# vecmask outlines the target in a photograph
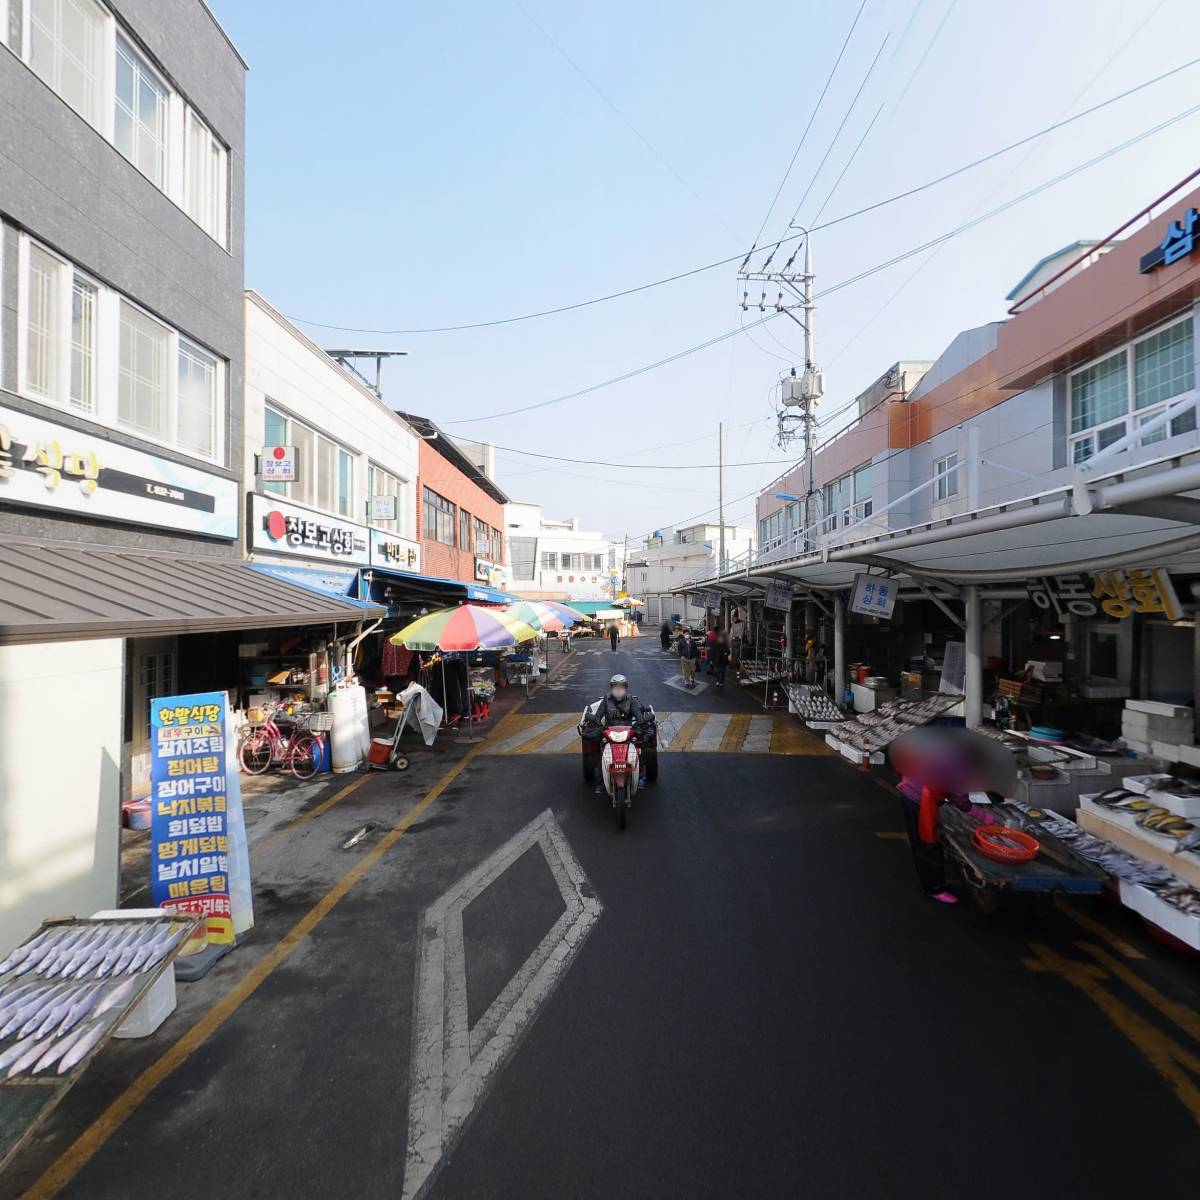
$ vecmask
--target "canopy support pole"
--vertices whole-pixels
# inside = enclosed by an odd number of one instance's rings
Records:
[[[834,662],[833,697],[835,704],[841,705],[846,688],[845,625],[845,605],[841,595],[835,595],[833,599],[834,631]]]
[[[982,635],[983,631],[982,604],[978,585],[969,585],[963,589],[966,615],[965,632],[965,726],[970,729],[978,728],[982,723]]]

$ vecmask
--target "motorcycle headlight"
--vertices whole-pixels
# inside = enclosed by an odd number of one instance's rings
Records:
[[[626,729],[619,731],[612,731],[609,735],[609,740],[615,743],[623,743],[627,741],[629,737],[629,733]]]

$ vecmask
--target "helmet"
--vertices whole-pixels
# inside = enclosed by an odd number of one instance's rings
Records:
[[[617,700],[623,699],[628,693],[628,683],[627,679],[623,674],[617,673],[610,678],[610,694]]]

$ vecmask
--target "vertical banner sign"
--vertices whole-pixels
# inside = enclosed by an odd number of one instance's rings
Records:
[[[948,641],[945,645],[942,670],[939,683],[939,693],[963,695],[965,682],[965,641]]]
[[[781,580],[771,580],[766,583],[764,602],[766,607],[778,610],[789,611],[792,605],[794,594],[794,585]]]
[[[151,894],[156,906],[207,915],[209,941],[226,944],[253,923],[247,845],[238,774],[229,733],[231,726],[227,697],[222,691],[152,699],[151,704]]]

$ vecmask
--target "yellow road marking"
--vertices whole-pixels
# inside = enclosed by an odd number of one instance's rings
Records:
[[[1134,960],[1140,960],[1146,958],[1143,954],[1101,923],[1074,908],[1060,895],[1055,895],[1055,905],[1057,909],[1077,924],[1095,936],[1101,937],[1125,957]]]
[[[1100,1008],[1118,1030],[1128,1038],[1168,1083],[1199,1125],[1200,1123],[1200,1089],[1187,1074],[1189,1070],[1200,1075],[1200,1059],[1163,1033],[1105,989],[1100,982],[1108,976],[1098,967],[1065,959],[1044,945],[1034,943],[1030,947],[1036,957],[1026,959],[1025,964],[1030,970],[1056,973],[1086,995]]]
[[[750,727],[751,715],[740,714],[732,716],[719,745],[719,752],[735,752],[740,749],[743,741]]]
[[[799,720],[786,714],[778,713],[773,715],[773,724],[771,736],[771,753],[787,755],[826,755],[834,753],[822,739],[805,728]]]
[[[1200,1043],[1200,1014],[1188,1005],[1172,1001],[1122,963],[1115,959],[1100,947],[1080,941],[1077,946],[1094,958],[1170,1020],[1182,1029],[1192,1038]]]
[[[281,837],[290,833],[303,824],[321,815],[354,791],[372,776],[368,773],[360,776],[325,800],[287,825],[268,836],[258,845],[266,845]]]
[[[147,1097],[215,1033],[308,936],[384,854],[393,847],[421,815],[480,753],[484,743],[478,744],[444,774],[431,790],[294,925],[290,931],[228,992],[156,1061],[143,1071],[25,1192],[21,1200],[49,1200],[72,1180]]]
[[[690,714],[677,734],[671,739],[667,749],[672,752],[684,752],[690,749],[711,714],[703,713]]]
[[[531,739],[507,751],[508,754],[522,754],[535,752],[544,745],[579,723],[579,715],[573,715],[563,719],[546,730],[538,734]]]

